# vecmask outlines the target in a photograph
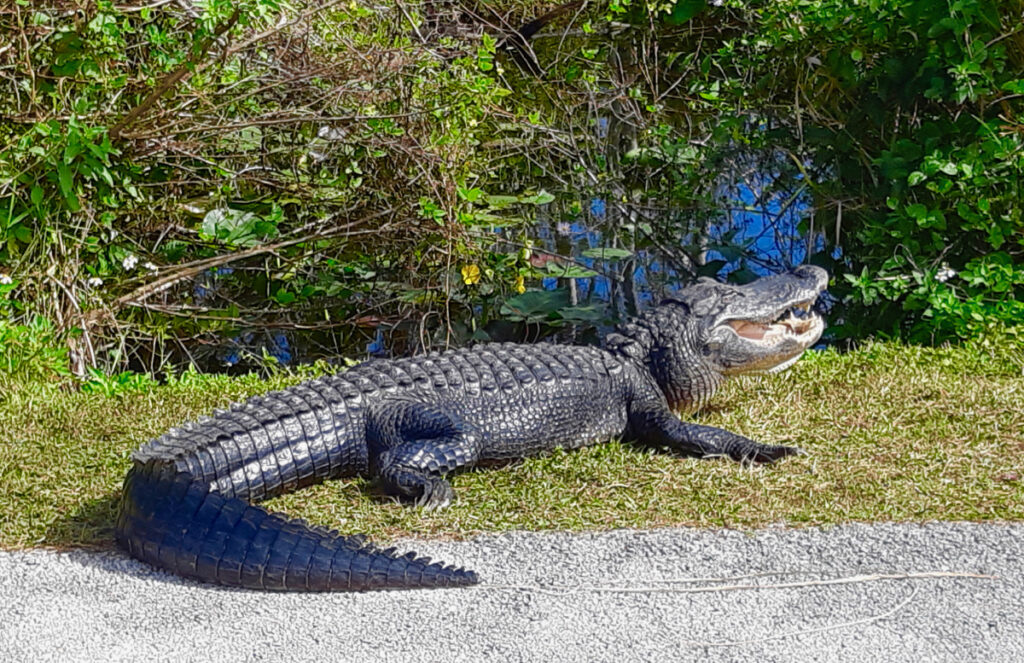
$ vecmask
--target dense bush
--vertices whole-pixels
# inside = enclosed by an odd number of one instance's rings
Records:
[[[607,271],[613,299],[637,301],[636,288],[699,275],[730,274],[734,280],[810,258],[835,272],[834,334],[856,338],[879,332],[929,343],[1015,329],[1024,312],[1024,224],[1020,209],[1024,32],[1022,0],[865,0],[748,0],[571,3],[525,49],[505,48],[510,30],[547,9],[538,3],[344,3],[210,0],[204,3],[19,2],[0,11],[0,271],[8,321],[26,326],[41,316],[68,344],[75,373],[97,364],[156,367],[173,352],[186,359],[256,335],[273,344],[281,331],[305,330],[338,347],[402,325],[412,344],[428,345],[470,335],[495,318],[530,324],[593,320],[600,315],[578,304],[574,281]],[[604,245],[579,262],[542,254],[529,229],[539,220],[563,231],[576,218],[601,221]],[[637,284],[634,258],[646,250],[665,259]],[[524,292],[545,277],[568,287],[551,294]],[[744,234],[757,213],[757,235]]]
[[[774,132],[802,161],[807,159],[814,192],[815,217],[820,228],[834,226],[844,253],[845,286],[853,300],[844,319],[846,333],[857,336],[880,330],[918,341],[973,337],[994,325],[1015,325],[1024,318],[1024,221],[1021,207],[1024,160],[1024,3],[992,0],[875,0],[857,3],[829,1],[767,4],[760,34],[769,42],[754,50],[775,64],[774,81],[765,80],[764,92],[780,100],[792,99],[785,123]]]
[[[78,373],[96,362],[156,365],[178,344],[190,355],[245,330],[348,329],[433,311],[441,329],[468,287],[458,273],[494,243],[475,228],[490,210],[487,174],[476,175],[472,152],[506,90],[485,72],[495,43],[446,35],[446,25],[457,13],[439,6],[366,7],[356,3],[280,3],[275,0],[216,1],[201,3],[17,3],[0,11],[0,74],[4,91],[0,102],[0,269],[20,307],[7,312],[23,320],[42,314],[70,337]],[[511,249],[482,274],[494,292],[515,292],[521,283],[517,250]],[[501,206],[519,206],[519,197],[503,197]]]
[[[739,142],[780,153],[791,163],[776,167],[774,186],[808,188],[810,209],[803,222],[803,232],[820,232],[825,241],[816,259],[839,273],[833,293],[845,298],[832,333],[858,338],[877,331],[927,343],[975,336],[997,329],[1019,334],[1015,327],[1024,317],[1024,218],[1021,207],[1024,161],[1024,5],[1020,1],[972,0],[939,3],[932,0],[798,0],[778,2],[719,2],[688,22],[701,24],[705,39],[698,72],[688,76],[693,106],[714,106],[713,119],[733,135],[711,132],[719,147]],[[703,2],[678,1],[675,10],[703,8]],[[662,49],[673,44],[671,38],[661,38]],[[673,24],[671,12],[662,21]]]

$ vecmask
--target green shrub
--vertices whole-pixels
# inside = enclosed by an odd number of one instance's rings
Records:
[[[26,324],[13,324],[0,317],[0,389],[21,382],[50,382],[70,378],[68,349],[58,336],[50,322],[41,316],[35,316]]]

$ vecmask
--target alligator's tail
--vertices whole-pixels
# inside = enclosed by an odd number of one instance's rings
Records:
[[[136,558],[182,576],[206,582],[251,589],[309,591],[447,587],[475,584],[478,580],[473,572],[444,566],[412,554],[401,555],[369,545],[362,536],[346,536],[271,512],[233,496],[226,485],[207,476],[196,464],[160,451],[165,436],[139,451],[126,478],[116,528],[116,541]],[[260,463],[257,457],[272,451],[279,472],[296,477],[296,470],[288,464],[310,464],[297,449],[315,446],[288,444],[287,453],[274,453],[285,441],[274,443],[267,439],[266,449],[252,448],[251,458],[238,458],[218,475],[237,473],[244,460]],[[271,394],[240,407],[252,410],[268,406],[268,400],[281,395]],[[215,437],[200,448],[205,452],[216,452],[220,442]],[[300,468],[296,485],[312,483]],[[185,454],[194,459],[198,452]],[[204,458],[221,454],[209,453]]]

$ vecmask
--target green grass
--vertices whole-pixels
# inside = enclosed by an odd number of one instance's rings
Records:
[[[269,502],[271,508],[349,532],[365,532],[381,540],[408,535],[463,537],[486,531],[558,529],[650,528],[677,525],[752,527],[772,524],[823,525],[853,521],[1024,520],[1024,360],[1017,354],[982,347],[930,349],[874,342],[852,353],[814,353],[780,376],[751,377],[732,382],[697,419],[765,442],[799,444],[810,453],[767,467],[745,468],[729,461],[684,459],[613,443],[572,452],[556,452],[500,468],[466,472],[453,478],[458,500],[450,509],[430,514],[391,502],[363,479],[332,482]],[[69,391],[46,384],[0,384],[0,416],[5,436],[0,445],[0,547],[112,546],[112,524],[120,485],[133,449],[173,425],[245,396],[299,381],[300,375],[283,375],[269,379],[190,376],[157,388],[144,383],[114,395]]]

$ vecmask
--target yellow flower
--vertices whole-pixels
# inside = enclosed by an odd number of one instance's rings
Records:
[[[466,265],[461,268],[461,273],[464,283],[468,285],[473,285],[479,282],[481,278],[481,271],[477,265]]]
[[[521,294],[525,292],[526,288],[525,287],[524,276],[520,275],[516,277],[515,285],[516,291]]]

